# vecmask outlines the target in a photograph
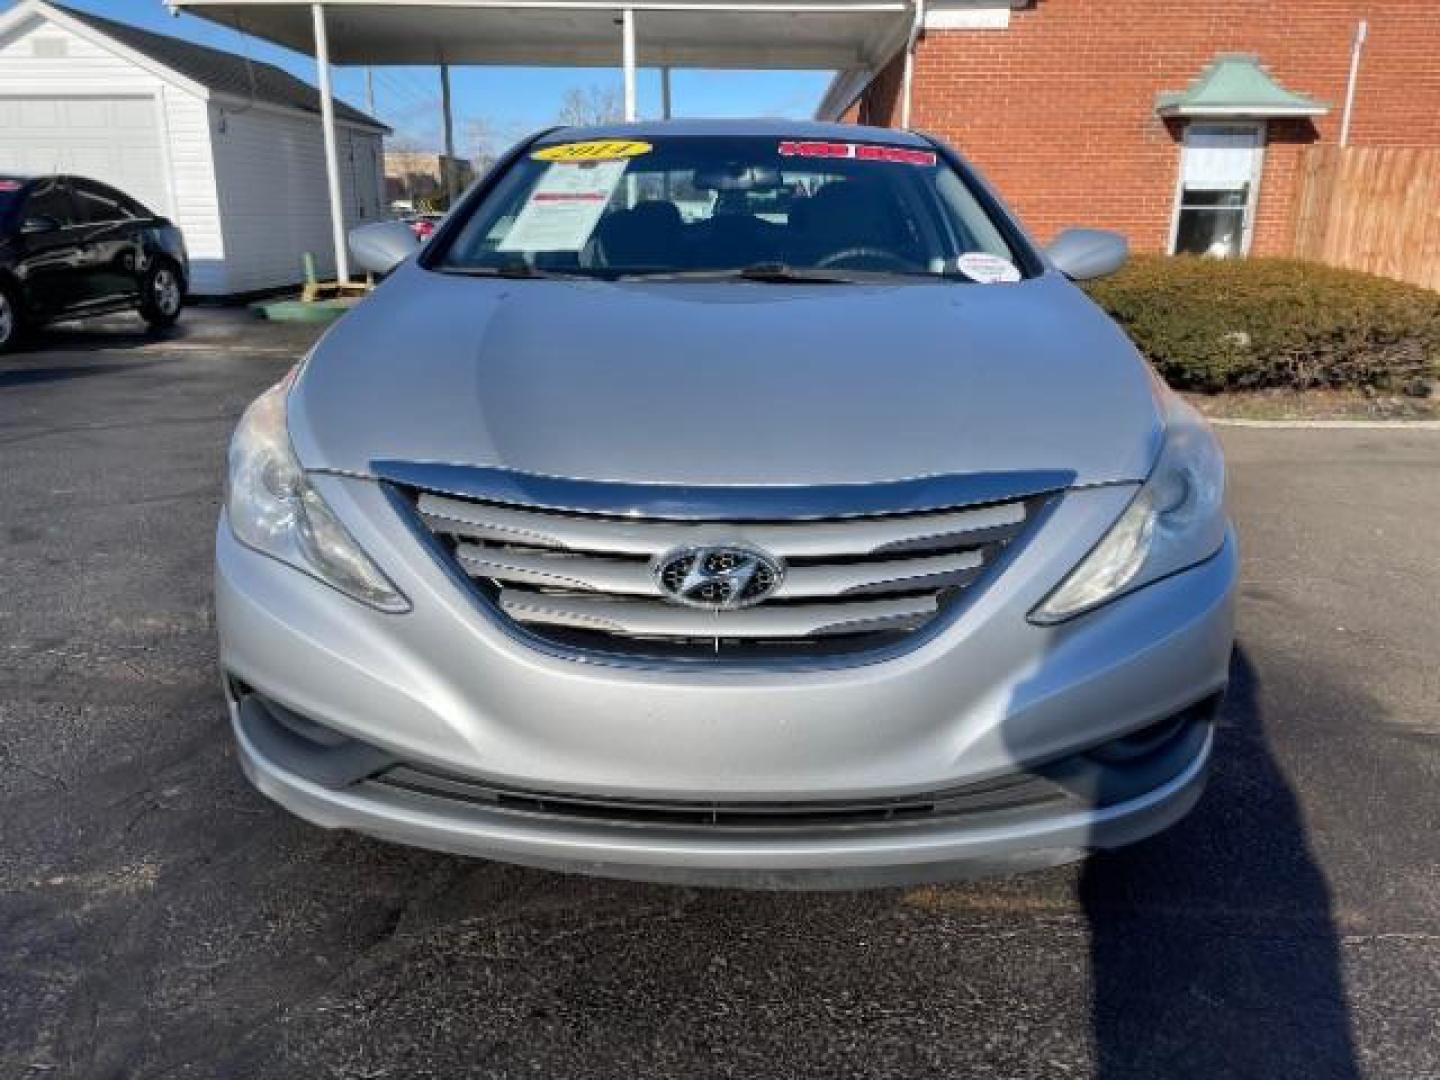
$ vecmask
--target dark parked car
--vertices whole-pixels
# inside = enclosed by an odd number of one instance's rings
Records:
[[[13,346],[24,330],[61,318],[73,318],[136,308],[152,327],[170,326],[178,319],[187,287],[189,266],[182,235],[172,223],[126,195],[102,183],[81,177],[51,176],[33,178],[0,176],[0,353]]]

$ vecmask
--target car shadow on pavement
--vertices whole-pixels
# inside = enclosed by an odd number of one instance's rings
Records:
[[[1310,850],[1297,799],[1267,744],[1259,678],[1242,648],[1233,657],[1229,693],[1221,715],[1216,763],[1202,809],[1159,838],[1088,860],[1080,875],[1079,896],[1091,930],[1092,1026],[1098,1077],[1108,1080],[1146,1076],[1359,1078],[1330,889]]]
[[[41,354],[47,351],[83,352],[120,351],[186,340],[187,334],[182,325],[161,329],[149,328],[137,318],[119,316],[110,318],[51,325],[34,332],[21,349],[21,354]]]
[[[186,350],[272,348],[278,345],[294,345],[297,357],[325,327],[317,325],[271,323],[257,317],[248,306],[187,306],[176,325],[158,328],[149,326],[136,314],[120,312],[95,317],[64,320],[31,329],[5,357],[5,361],[38,359],[50,353],[125,353],[135,350],[155,351],[177,346]]]
[[[288,354],[298,359],[326,329],[327,324],[276,322],[259,318],[246,306],[187,306],[178,323],[166,328],[150,328],[136,315],[120,314],[55,323],[30,331],[13,350],[0,358],[0,371],[13,364],[43,360],[48,354],[93,355],[108,358],[135,353],[158,353],[270,355]]]
[[[109,363],[90,366],[70,365],[15,367],[0,370],[0,389],[103,375],[113,374],[117,371],[148,365],[142,363]]]

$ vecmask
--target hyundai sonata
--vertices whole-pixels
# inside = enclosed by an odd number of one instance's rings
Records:
[[[1143,838],[1179,819],[1200,797],[1231,649],[1236,550],[1224,511],[1222,454],[1203,420],[1154,376],[1123,333],[1071,282],[1118,268],[1125,242],[1110,234],[1075,230],[1038,249],[976,173],[939,141],[895,130],[782,122],[677,122],[548,131],[516,147],[456,207],[422,249],[403,222],[360,230],[351,247],[385,281],[244,414],[230,446],[227,496],[217,536],[217,610],[225,688],[244,770],[262,792],[312,822],[449,852],[641,880],[813,888],[934,880],[1049,865]]]

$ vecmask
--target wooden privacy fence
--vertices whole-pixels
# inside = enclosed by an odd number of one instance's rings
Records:
[[[1307,147],[1302,161],[1296,210],[1294,252],[1297,257],[1385,276],[1440,290],[1440,148],[1384,148],[1323,146]]]

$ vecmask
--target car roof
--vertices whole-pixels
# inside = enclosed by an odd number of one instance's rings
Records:
[[[51,172],[39,174],[0,173],[0,181],[13,183],[28,184],[43,180],[66,181],[73,181],[77,180],[92,184],[114,189],[114,184],[88,176],[66,173]]]
[[[544,144],[594,138],[639,139],[694,136],[769,137],[781,139],[827,140],[853,142],[874,142],[903,146],[926,147],[932,145],[922,136],[900,129],[828,122],[766,118],[762,119],[687,119],[604,124],[592,126],[558,128],[545,133],[541,140]]]
[[[34,188],[38,184],[48,181],[61,182],[71,187],[77,181],[94,186],[96,188],[116,193],[141,206],[146,205],[112,184],[90,177],[73,174],[52,173],[32,174],[0,173],[0,183],[10,188],[7,194]]]

